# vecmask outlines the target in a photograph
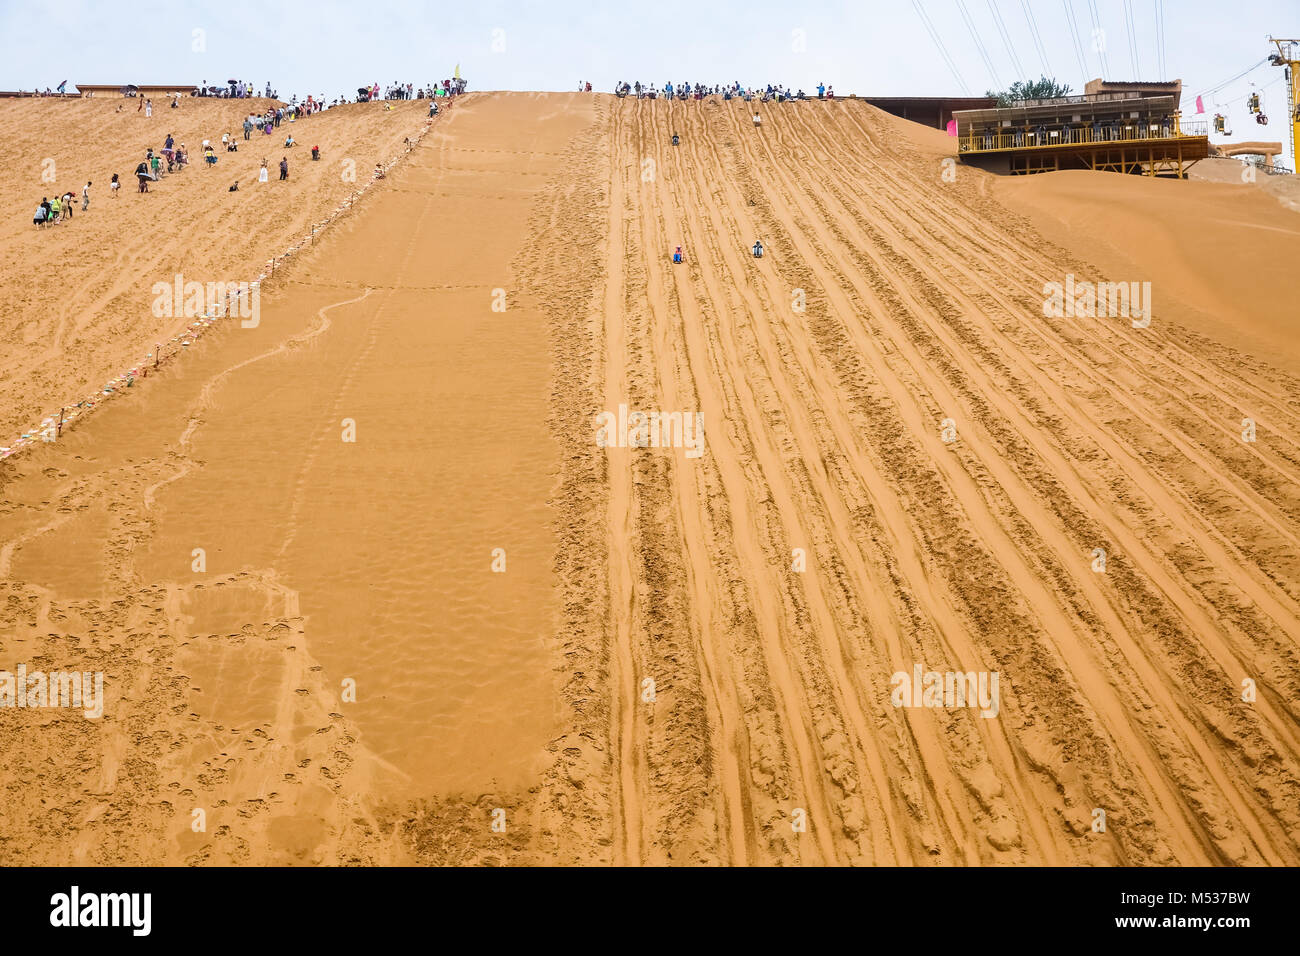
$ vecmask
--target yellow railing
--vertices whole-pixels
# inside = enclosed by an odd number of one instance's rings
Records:
[[[1083,144],[1088,145],[1097,144],[1120,145],[1207,135],[1204,122],[1141,123],[1134,121],[1112,125],[1105,123],[1099,127],[1088,124],[1049,127],[977,129],[961,133],[959,140],[959,152],[981,152],[1017,149],[1048,148]]]

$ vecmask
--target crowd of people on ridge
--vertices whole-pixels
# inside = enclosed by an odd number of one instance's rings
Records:
[[[379,83],[357,88],[357,102],[375,101],[380,99],[395,100],[407,100],[454,96],[466,91],[466,80],[459,77],[443,79],[440,83],[431,83],[417,88],[411,83],[401,83],[397,81],[385,88],[381,98]]]
[[[818,99],[835,100],[833,88],[821,83],[817,86],[815,97],[801,89],[793,91],[787,86],[772,84],[755,87],[744,87],[740,83],[707,85],[687,82],[676,84],[669,81],[661,89],[638,81],[630,84],[620,80],[615,86],[614,93],[620,97],[633,95],[638,99],[692,99],[699,100],[709,96],[721,96],[724,100],[741,99],[747,102],[756,100],[760,102]],[[578,84],[578,92],[592,92],[591,83],[585,81]]]
[[[466,79],[455,77],[417,87],[412,83],[394,82],[381,90],[378,82],[358,88],[355,101],[341,95],[328,102],[323,93],[308,97],[319,109],[351,102],[366,102],[378,100],[409,100],[453,96],[466,91]],[[268,80],[260,93],[252,82],[230,79],[223,85],[211,85],[206,81],[189,91],[188,96],[199,98],[254,98],[279,99],[279,95]],[[141,99],[136,110],[152,115],[152,99],[141,92],[138,86],[130,84],[119,89],[123,97]],[[60,83],[56,89],[47,88],[18,92],[35,97],[79,97],[84,94],[67,92],[67,80]],[[165,94],[172,109],[180,108],[185,92],[177,90]],[[298,98],[296,94],[289,102],[296,103]]]
[[[255,132],[263,136],[272,135],[286,123],[294,123],[345,101],[340,98],[328,104],[322,96],[309,95],[301,102],[295,94],[286,106],[268,106],[265,111],[247,114],[242,123],[243,141],[250,142]],[[149,193],[151,185],[171,174],[183,171],[190,163],[190,154],[186,144],[177,142],[173,133],[168,133],[161,148],[147,147],[134,172],[139,193]],[[429,117],[437,115],[436,97],[451,97],[466,90],[466,81],[459,77],[417,88],[412,84],[395,84],[384,91],[387,99],[429,99]],[[76,197],[71,191],[52,197],[43,197],[33,216],[34,225],[42,228],[72,219]],[[229,88],[206,87],[195,91],[194,95],[227,98],[249,98],[254,96],[252,84],[232,81]],[[217,165],[219,158],[216,141],[203,139],[201,149],[205,164],[209,169]],[[220,138],[221,152],[239,152],[239,139],[234,131],[223,131]],[[360,88],[357,103],[378,98],[379,86]],[[289,180],[289,162],[286,152],[278,163],[279,181]],[[141,96],[137,111],[152,119],[152,100]],[[87,181],[81,192],[81,210],[88,210],[92,181]],[[269,161],[264,156],[259,167],[258,182],[269,182]],[[110,193],[116,200],[121,188],[121,175],[114,173],[109,184]],[[298,145],[291,132],[284,139],[283,148],[288,150]],[[318,161],[321,157],[320,146],[311,146],[311,160]],[[123,96],[136,96],[136,87],[123,90]],[[382,166],[377,163],[375,176],[382,179]],[[274,94],[268,82],[265,95],[272,98]],[[237,179],[227,191],[239,191]],[[181,94],[174,94],[174,109]],[[405,144],[410,148],[409,136]]]

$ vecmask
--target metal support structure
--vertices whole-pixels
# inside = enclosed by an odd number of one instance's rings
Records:
[[[1296,144],[1300,137],[1300,40],[1275,38],[1270,36],[1269,40],[1277,47],[1278,53],[1270,56],[1270,62],[1276,66],[1282,66],[1289,72],[1289,82],[1287,82],[1287,102],[1288,114],[1287,127],[1290,138],[1292,164],[1300,172],[1300,158],[1296,152]]]

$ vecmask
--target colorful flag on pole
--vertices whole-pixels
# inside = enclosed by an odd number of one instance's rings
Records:
[[[1205,112],[1203,104],[1202,96],[1198,95],[1196,98],[1197,115],[1202,114]]]

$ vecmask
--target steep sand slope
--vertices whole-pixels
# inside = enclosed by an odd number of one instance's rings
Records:
[[[1293,278],[1300,258],[1300,182],[1294,177],[1259,175],[1254,183],[1241,183],[1241,163],[1235,160],[1205,160],[1193,167],[1190,181],[1071,170],[1048,176],[1000,177],[961,165],[959,176],[974,183],[982,195],[991,194],[1044,239],[1095,266],[1101,276],[1114,280],[1152,282],[1156,322],[1169,320],[1300,376],[1300,351],[1294,340],[1299,301]],[[952,140],[943,133],[898,120],[891,127],[937,163],[952,153]]]
[[[1238,188],[1257,188],[1272,196],[1287,209],[1300,213],[1300,178],[1295,175],[1270,175],[1257,171],[1253,182],[1243,179],[1243,165],[1241,160],[1233,158],[1209,158],[1198,163],[1189,171],[1189,180],[1228,184]]]
[[[109,702],[102,723],[58,713],[0,711],[6,790],[0,833],[27,828],[29,839],[0,848],[6,862],[368,862],[409,859],[429,839],[447,859],[453,834],[425,820],[433,800],[469,794],[485,803],[473,818],[490,835],[490,809],[510,808],[511,840],[528,831],[501,793],[524,794],[558,720],[546,640],[554,635],[553,535],[545,499],[556,470],[556,446],[547,431],[548,330],[513,285],[510,262],[522,243],[533,194],[558,170],[558,150],[591,119],[590,101],[544,121],[528,96],[460,100],[390,177],[273,287],[257,329],[220,325],[185,356],[48,447],[12,460],[22,476],[7,483],[0,576],[5,578],[3,668],[34,661],[106,671]],[[206,811],[206,831],[191,830],[195,810]]]
[[[587,400],[596,408],[701,409],[707,454],[608,451],[608,493],[581,528],[592,548],[603,538],[610,601],[613,860],[777,862],[1295,862],[1297,522],[1296,380],[1194,336],[1172,320],[1138,331],[1125,322],[1043,319],[1043,282],[1097,268],[1048,244],[969,175],[944,183],[938,162],[898,134],[897,124],[859,103],[805,104],[767,110],[759,133],[741,104],[624,102],[613,104],[606,224],[548,231],[556,239],[603,233],[604,277],[593,277],[591,314],[601,373]],[[971,711],[891,708],[889,675],[913,668],[999,671],[1002,711],[989,721]],[[1266,273],[1255,295],[1269,309],[1289,296],[1288,282]],[[1263,424],[1256,444],[1238,439],[1245,415]],[[1238,696],[1244,676],[1263,688],[1253,705]],[[653,705],[633,695],[649,676],[659,689]],[[1107,811],[1107,832],[1093,833],[1094,808]],[[808,571],[792,571],[793,549],[807,552]],[[794,811],[806,811],[809,832],[792,832]],[[688,263],[672,266],[667,253],[680,242]],[[747,252],[758,237],[769,253],[758,263]],[[953,419],[958,440],[941,440],[943,419]],[[1105,573],[1094,572],[1094,548],[1107,550]],[[807,313],[793,309],[796,288],[807,293]]]
[[[63,404],[81,401],[191,321],[154,316],[149,291],[155,282],[172,282],[178,273],[198,283],[255,279],[261,264],[304,235],[370,174],[376,162],[389,160],[426,119],[428,104],[355,104],[336,108],[243,142],[242,120],[248,111],[263,111],[272,100],[184,100],[182,109],[156,108],[152,120],[137,112],[134,99],[0,100],[0,173],[8,186],[0,197],[0,282],[6,290],[4,320],[0,327],[0,446]],[[137,194],[133,172],[149,147],[160,150],[169,132],[190,150],[191,167],[152,186],[149,195]],[[42,198],[69,191],[79,197],[71,222],[37,231],[31,215]],[[213,140],[220,154],[216,168],[202,162],[202,140]],[[234,133],[241,148],[237,153],[220,153],[221,133]],[[271,182],[259,188],[256,173],[263,157],[269,160]],[[277,166],[282,155],[290,159],[290,182],[279,184]],[[80,211],[81,187],[93,180],[91,208]],[[118,199],[112,199],[108,183],[115,172],[123,182]],[[310,162],[311,146],[320,146],[323,160]],[[299,146],[282,148],[290,132]],[[240,192],[227,190],[238,179]]]
[[[999,198],[1013,209],[1026,214],[1041,233],[1092,262],[1107,277],[1152,283],[1155,322],[1174,321],[1228,346],[1251,354],[1300,376],[1300,349],[1294,344],[1300,291],[1295,289],[1296,262],[1300,262],[1300,216],[1282,206],[1264,192],[1250,187],[1113,176],[1089,172],[1067,172],[1052,176],[1020,177],[996,183]],[[1277,294],[1291,286],[1291,294]]]
[[[940,151],[862,102],[766,107],[760,132],[741,103],[665,103],[553,94],[467,97],[360,214],[300,263],[256,330],[214,333],[184,362],[64,437],[5,464],[0,604],[7,614],[3,661],[109,671],[110,712],[101,723],[58,712],[0,711],[0,832],[28,835],[0,846],[5,861],[1097,864],[1299,863],[1300,519],[1300,383],[1282,369],[1296,354],[1253,356],[1170,312],[1142,330],[1121,319],[1044,318],[1042,285],[1071,274],[1111,278],[1086,252],[1034,226],[1042,210],[1011,211],[982,173],[941,179]],[[704,451],[597,447],[595,417],[629,408],[703,413]],[[891,675],[914,668],[999,673],[997,715],[969,707],[893,707]],[[1265,271],[1246,315],[1279,307],[1291,279]],[[506,548],[509,571],[491,573],[491,548]],[[207,807],[208,831],[192,832],[192,810]],[[345,417],[357,422],[357,444],[340,442]],[[502,315],[488,307],[498,287],[511,303]],[[191,571],[193,548],[206,548],[207,570]],[[1257,441],[1240,440],[1244,417],[1257,422]]]

